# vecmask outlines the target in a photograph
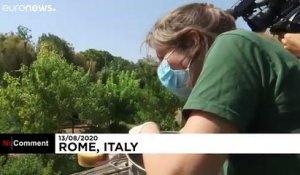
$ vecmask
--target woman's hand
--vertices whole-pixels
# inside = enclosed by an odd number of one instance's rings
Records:
[[[154,122],[146,122],[140,125],[136,126],[129,130],[129,133],[132,134],[148,133],[160,133],[160,130],[158,125]]]
[[[299,58],[300,58],[300,33],[289,33],[285,34],[281,40],[282,44],[283,42],[284,48],[285,48],[292,52],[295,55]]]

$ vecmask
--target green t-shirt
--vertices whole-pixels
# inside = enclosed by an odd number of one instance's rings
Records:
[[[213,44],[208,53],[205,59],[203,69],[184,107],[183,114],[187,117],[190,110],[201,110],[216,114],[220,117],[227,119],[235,123],[240,129],[242,133],[299,133],[300,129],[300,61],[293,55],[287,51],[279,44],[273,41],[266,39],[255,33],[242,30],[234,30],[220,35]],[[275,155],[265,154],[259,155],[243,154],[233,154],[229,156],[228,175],[300,175],[300,155]]]

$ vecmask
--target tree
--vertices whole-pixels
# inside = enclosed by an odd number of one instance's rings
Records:
[[[135,69],[135,64],[121,57],[117,57],[110,54],[109,52],[100,50],[92,49],[88,49],[88,50],[80,52],[75,55],[74,63],[77,65],[82,67],[89,71],[94,77],[96,79],[98,79],[100,74],[102,74],[101,72],[103,69],[108,67],[109,69],[118,71],[127,70],[131,71]]]
[[[83,70],[71,65],[67,64],[64,58],[52,51],[49,51],[42,46],[38,55],[38,59],[30,67],[22,66],[21,71],[22,77],[15,78],[5,73],[4,79],[7,85],[0,89],[0,113],[2,125],[7,126],[12,126],[16,127],[13,131],[46,133],[53,132],[59,132],[62,128],[63,124],[74,119],[71,117],[75,114],[79,114],[85,106],[82,102],[89,90],[90,86],[90,78]],[[6,131],[1,128],[0,131]]]
[[[90,73],[95,81],[97,80],[97,73],[101,71],[104,67],[112,61],[114,57],[108,52],[94,49],[88,49],[88,50],[81,52],[80,52],[75,55],[74,62],[76,65],[82,67]]]
[[[114,70],[106,69],[102,72],[107,75],[108,73],[108,76],[104,82],[102,78],[98,79],[100,80],[94,86],[90,92],[90,98],[88,98],[90,101],[90,106],[96,106],[91,108],[98,111],[93,113],[97,115],[83,115],[88,116],[91,121],[92,125],[91,127],[98,131],[109,132],[121,132],[115,128],[120,126],[120,122],[133,122],[138,109],[137,110],[137,105],[140,92],[139,85],[139,80],[136,76],[136,73],[132,71],[121,71],[119,72]]]
[[[110,62],[109,67],[114,70],[120,71],[124,70],[133,71],[135,67],[134,63],[124,59],[125,58],[119,57],[114,57],[114,59]]]
[[[148,88],[152,88],[156,87],[160,88],[160,86],[156,86],[157,82],[158,83],[156,71],[159,63],[150,57],[148,58],[149,57],[145,58],[140,60],[139,59],[136,65],[136,70],[139,77],[141,77],[141,88],[145,88],[145,86],[148,86]],[[159,89],[154,89],[157,90]]]
[[[19,79],[20,78],[15,78],[11,76],[7,73],[5,73],[4,76],[4,80],[7,84],[5,88],[0,88],[0,132],[9,133],[15,133],[21,132],[23,125],[23,124],[19,115],[18,114],[18,110],[21,102],[21,98],[20,97],[22,93],[21,85]]]
[[[8,72],[12,74],[17,74],[22,64],[26,65],[30,65],[36,58],[36,53],[35,55],[34,47],[30,42],[23,40],[20,36],[13,33],[9,33],[11,34],[0,34],[0,73],[1,77],[4,72]]]
[[[139,102],[138,106],[139,110],[135,119],[135,123],[140,123],[151,120],[156,122],[160,125],[163,130],[173,130],[178,129],[178,125],[176,125],[175,117],[176,115],[176,111],[183,105],[181,101],[175,96],[169,92],[166,88],[162,86],[159,80],[158,81],[156,70],[157,70],[158,62],[151,57],[147,58],[138,61],[136,70],[138,75],[141,79],[141,83],[140,85],[142,89],[142,93]]]
[[[61,173],[53,171],[53,160],[51,160],[47,161],[44,165],[42,160],[39,156],[33,155],[22,155],[16,156],[10,156],[6,164],[2,165],[0,169],[0,174],[3,175],[53,175],[58,175]],[[0,160],[1,162],[1,158],[0,156]]]
[[[27,46],[30,42],[31,44],[32,35],[30,34],[31,30],[28,28],[20,25],[20,26],[17,27],[18,32],[17,33],[18,36],[20,37],[24,44],[24,51],[23,55],[24,53],[23,57],[26,57],[24,58],[28,57]],[[34,60],[30,60],[31,62],[29,62],[29,64],[26,62],[25,61],[25,65],[28,65]]]
[[[43,36],[39,37],[37,45],[38,51],[39,53],[42,44],[43,45],[44,49],[58,53],[61,57],[65,58],[68,63],[74,63],[74,56],[75,58],[74,48],[71,46],[72,45],[63,39],[53,34],[43,34],[41,35]]]
[[[27,43],[29,43],[31,41],[32,37],[32,35],[28,34],[32,31],[28,28],[26,27],[20,25],[20,26],[17,27],[18,33],[17,31],[17,35],[24,41],[24,47],[26,52],[27,48],[26,50],[27,47]]]

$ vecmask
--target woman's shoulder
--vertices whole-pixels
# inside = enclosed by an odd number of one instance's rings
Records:
[[[235,29],[237,30],[233,30],[226,32],[225,32],[218,36],[216,40],[218,42],[222,42],[226,41],[228,42],[235,43],[235,45],[255,45],[255,46],[264,50],[273,50],[275,49],[281,51],[285,51],[285,50],[280,42],[274,37],[270,34],[264,32],[260,33],[258,33],[242,29]]]
[[[284,62],[285,63],[290,62],[294,65],[299,65],[298,59],[292,54],[285,49],[284,49],[283,45],[269,34],[262,33],[258,33],[241,29],[238,29],[226,32],[219,35],[214,44],[214,46],[219,45],[218,50],[222,47],[223,51],[232,49],[232,52],[238,53],[246,55],[251,55],[248,60],[253,60],[252,54],[259,53],[261,56],[262,60],[267,60],[273,64],[275,62],[280,64]],[[254,52],[255,49],[258,52]],[[245,59],[247,58],[242,58]]]
[[[218,36],[221,37],[228,37],[226,38],[230,37],[234,39],[247,40],[249,40],[255,42],[258,40],[263,40],[268,38],[264,37],[265,36],[267,35],[260,33],[258,33],[254,32],[243,29],[236,29],[234,30],[228,31],[223,33],[220,35]]]
[[[258,34],[254,32],[241,29],[236,29],[234,30],[228,31],[223,33],[218,36],[214,42],[213,47],[217,45],[222,45],[228,47],[226,48],[231,47],[235,49],[237,47],[244,47],[248,46],[257,45],[259,46],[266,42],[267,41]]]

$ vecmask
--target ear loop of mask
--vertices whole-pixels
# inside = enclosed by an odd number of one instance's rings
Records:
[[[188,70],[190,70],[190,67],[195,58],[195,55],[189,62],[189,63],[187,67]],[[196,42],[197,43],[199,43],[198,39]]]
[[[192,64],[193,59],[190,59],[188,64],[185,69],[182,70],[190,70],[191,62]],[[186,57],[181,61],[181,65],[182,63],[184,60],[184,59],[188,59]]]
[[[192,64],[193,59],[191,59],[188,64],[187,68],[185,69],[190,70],[191,62]]]
[[[169,64],[168,58],[169,60],[169,56],[173,54],[173,52],[177,49],[175,48],[173,49],[163,58],[166,59],[166,60]],[[190,70],[190,66],[193,60],[194,59],[191,59],[188,64],[188,65],[185,70]]]
[[[186,68],[184,69],[186,70],[190,70],[191,63],[193,62],[194,58],[190,59],[188,64]],[[182,63],[184,60],[181,61],[181,62]],[[187,57],[188,57],[188,56],[187,55]],[[186,57],[185,56],[185,58],[186,58]]]
[[[173,54],[173,52],[177,49],[175,48],[173,49],[163,58],[166,59],[166,60],[169,64],[168,58],[169,60],[169,56]]]

